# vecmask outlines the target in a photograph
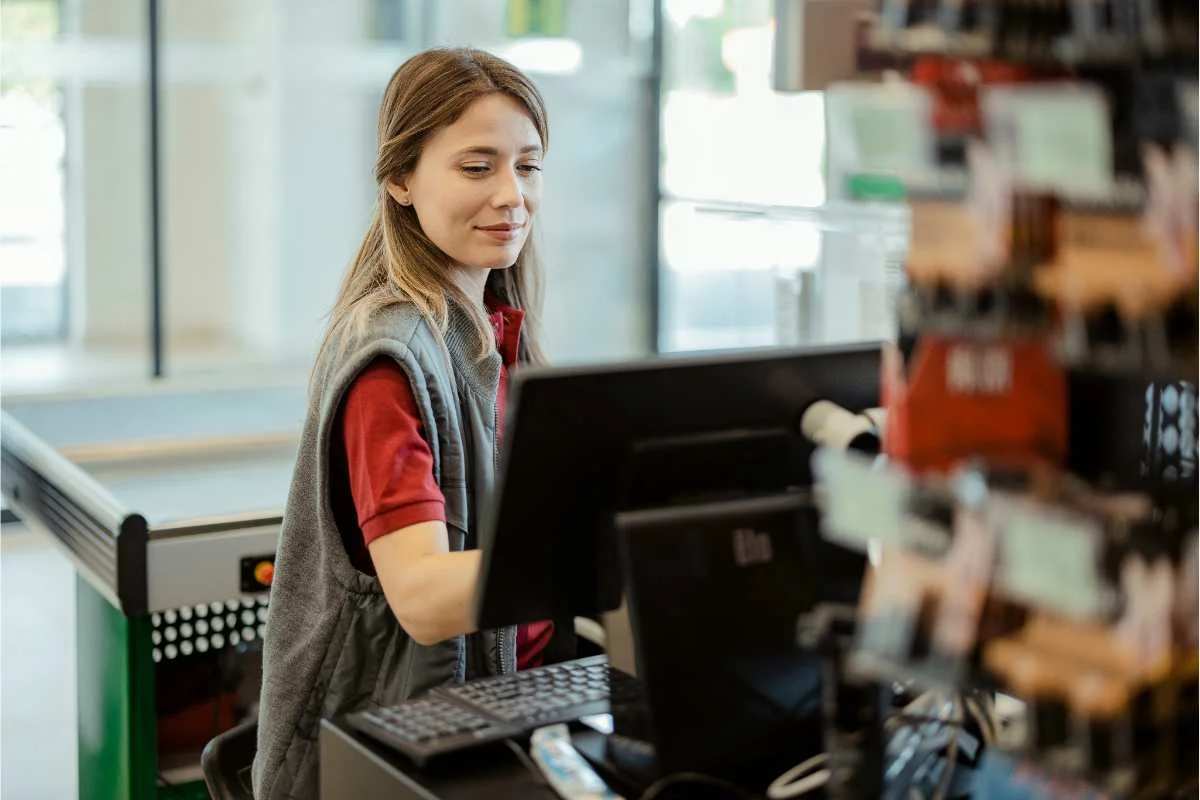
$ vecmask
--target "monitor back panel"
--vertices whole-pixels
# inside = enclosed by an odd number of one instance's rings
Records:
[[[701,506],[621,514],[618,522],[639,671],[644,687],[660,769],[665,773],[681,770],[709,770],[768,758],[784,749],[800,756],[819,742],[820,662],[815,656],[803,652],[795,645],[798,616],[813,605],[817,592],[805,539],[815,535],[802,498],[779,496]]]
[[[856,411],[879,404],[879,343],[844,346],[655,360],[632,364],[582,368],[526,369],[515,374],[497,488],[483,514],[479,536],[483,552],[483,574],[477,604],[478,624],[484,628],[548,618],[564,619],[614,609],[620,602],[620,580],[613,581],[612,521],[628,485],[631,457],[639,443],[713,432],[798,430],[800,413],[815,399],[825,398]],[[789,484],[803,486],[811,483],[810,448],[799,435],[791,437],[785,453],[777,454]]]

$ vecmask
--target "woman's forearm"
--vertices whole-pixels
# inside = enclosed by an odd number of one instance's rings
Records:
[[[480,567],[480,551],[449,552],[446,546],[445,526],[441,523],[421,523],[373,541],[369,549],[389,605],[405,631],[418,643],[428,645],[462,634],[475,630],[473,604]]]
[[[396,591],[403,614],[398,613],[396,604],[392,606],[402,625],[412,638],[422,644],[432,644],[462,634],[472,632],[475,628],[473,604],[480,566],[480,550],[469,550],[428,555],[404,570]]]

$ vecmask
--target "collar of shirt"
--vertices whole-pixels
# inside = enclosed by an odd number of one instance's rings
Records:
[[[519,351],[520,335],[525,313],[522,309],[507,305],[489,292],[485,297],[485,304],[489,312],[489,320],[495,335],[497,349],[505,366],[510,366],[516,363]]]

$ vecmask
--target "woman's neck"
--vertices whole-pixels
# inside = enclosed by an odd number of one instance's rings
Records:
[[[480,309],[485,309],[485,288],[491,269],[469,267],[458,265],[454,269],[452,277],[457,287]]]

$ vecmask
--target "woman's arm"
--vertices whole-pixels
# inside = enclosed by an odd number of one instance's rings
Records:
[[[422,645],[429,645],[476,630],[472,605],[480,567],[480,550],[449,552],[446,524],[440,520],[413,524],[370,542],[368,549],[390,608],[410,637]]]

